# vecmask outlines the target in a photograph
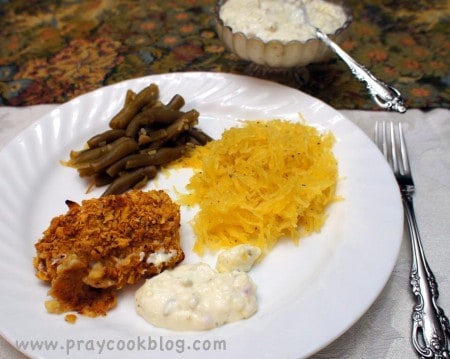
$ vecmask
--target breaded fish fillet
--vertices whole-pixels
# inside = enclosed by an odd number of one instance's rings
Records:
[[[179,208],[164,191],[131,191],[124,194],[84,200],[81,205],[68,201],[69,210],[66,214],[53,218],[49,227],[35,246],[37,253],[34,262],[37,278],[51,283],[50,295],[55,299],[46,303],[48,312],[60,313],[73,310],[85,315],[92,316],[103,315],[116,304],[115,292],[128,284],[133,284],[142,278],[153,276],[168,268],[172,268],[184,259],[184,254],[180,245],[179,229],[180,225],[180,213]]]

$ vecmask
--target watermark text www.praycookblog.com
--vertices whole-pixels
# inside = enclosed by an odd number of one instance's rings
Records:
[[[162,336],[139,336],[129,339],[66,339],[65,341],[57,340],[44,340],[40,339],[20,340],[16,340],[16,346],[19,350],[27,352],[59,351],[68,355],[77,352],[84,352],[92,354],[104,354],[110,352],[142,352],[172,352],[180,354],[189,351],[201,352],[200,351],[210,352],[227,351],[227,342],[222,339],[205,339],[201,340],[195,339],[194,340],[165,338]]]

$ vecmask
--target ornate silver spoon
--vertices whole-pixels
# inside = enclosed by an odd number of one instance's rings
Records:
[[[300,1],[302,11],[303,11],[305,23],[309,25],[315,29],[316,36],[333,50],[346,64],[350,69],[355,78],[366,83],[366,86],[375,103],[382,108],[389,110],[394,110],[400,113],[406,112],[406,107],[404,104],[403,99],[399,91],[393,87],[376,78],[367,68],[357,62],[338,45],[334,42],[324,33],[318,28],[311,23],[306,7],[303,0]]]

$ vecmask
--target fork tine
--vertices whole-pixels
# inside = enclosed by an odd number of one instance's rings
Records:
[[[395,174],[400,173],[400,169],[398,157],[399,146],[398,145],[399,141],[396,139],[396,135],[394,127],[394,123],[390,122],[389,127],[389,141],[391,149],[391,156],[390,158],[392,167]]]
[[[374,133],[374,142],[381,151],[380,145],[379,136],[379,122],[377,121],[375,122]]]
[[[377,121],[375,124],[374,137],[374,141],[383,155],[387,158],[387,152],[385,131],[384,128],[385,128],[385,124],[386,123]]]
[[[398,124],[399,140],[400,144],[399,145],[403,168],[403,174],[409,174],[411,173],[407,149],[406,147],[406,143],[401,123]]]
[[[391,138],[392,138],[389,126],[384,120],[382,123],[382,150],[386,160],[391,167],[393,163],[392,158],[392,153],[393,155],[392,148],[392,142]]]

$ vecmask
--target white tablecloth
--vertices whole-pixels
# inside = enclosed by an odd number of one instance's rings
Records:
[[[450,110],[439,109],[428,112],[422,112],[418,110],[409,110],[403,115],[385,112],[341,111],[344,115],[365,131],[371,137],[375,120],[388,119],[401,120],[404,124],[417,191],[414,198],[418,223],[428,260],[438,282],[440,295],[439,304],[450,316],[450,272],[449,268],[450,252]],[[411,314],[414,301],[410,291],[409,276],[411,258],[409,241],[405,233],[400,254],[391,277],[386,286],[370,309],[352,328],[330,345],[315,355],[313,359],[326,358],[391,358],[415,358],[410,343]],[[55,104],[21,108],[0,107],[0,149],[23,129],[54,108]],[[0,337],[0,358],[21,359],[26,358]],[[298,337],[299,341],[306,339]]]

